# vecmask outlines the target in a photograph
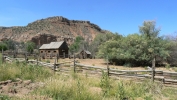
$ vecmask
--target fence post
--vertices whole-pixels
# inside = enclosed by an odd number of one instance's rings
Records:
[[[13,55],[13,57],[16,58],[16,53],[15,55],[16,52],[14,50]]]
[[[152,61],[152,82],[154,82],[155,72],[155,56]]]
[[[58,59],[60,59],[60,54],[58,54]]]
[[[57,56],[57,62],[58,64],[59,55],[58,53]]]
[[[25,51],[25,58],[26,64],[28,60],[27,56],[27,53]]]
[[[108,55],[107,57],[107,74],[109,78],[109,64]]]
[[[4,63],[4,59],[3,48],[2,51],[2,63]]]
[[[36,55],[37,59],[36,57],[37,63],[37,67],[38,65],[38,55],[36,53]]]
[[[41,55],[38,55],[39,59],[37,60],[41,61]]]
[[[74,74],[76,72],[75,65],[75,53],[73,59],[74,57],[74,64],[73,62],[74,66],[73,64],[74,68]]]
[[[65,52],[63,52],[63,59],[65,59]]]
[[[53,71],[54,69],[54,73],[55,73],[56,69],[56,59],[55,57],[54,67]]]

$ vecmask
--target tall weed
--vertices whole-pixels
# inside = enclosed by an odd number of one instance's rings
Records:
[[[100,87],[101,87],[103,92],[103,96],[109,96],[110,89],[111,87],[109,77],[107,73],[103,71],[102,70],[102,75],[100,83]]]

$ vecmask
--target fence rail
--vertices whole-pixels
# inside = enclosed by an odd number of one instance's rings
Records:
[[[121,70],[109,68],[109,72],[108,74],[111,78],[112,76],[117,77],[121,77],[136,78],[142,78],[140,79],[148,78],[152,78],[152,70]],[[155,80],[163,82],[165,84],[177,84],[177,72],[172,72],[157,70],[155,70],[155,76],[154,78]],[[85,69],[89,70],[89,69],[93,71],[95,69],[99,69],[108,71],[108,69],[106,68],[95,66],[91,66],[82,64],[76,63],[76,66],[81,70],[85,70]],[[98,71],[100,70],[95,70]]]

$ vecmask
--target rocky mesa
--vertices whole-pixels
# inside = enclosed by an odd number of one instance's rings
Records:
[[[98,25],[94,24],[89,21],[75,20],[70,20],[61,16],[54,16],[56,17],[51,17],[44,19],[38,20],[28,24],[27,26],[5,27],[0,27],[0,40],[9,39],[11,39],[19,42],[24,41],[22,42],[28,41],[32,41],[39,45],[53,41],[57,41],[66,40],[69,42],[67,43],[72,43],[76,36],[80,36],[84,37],[85,40],[89,42],[93,40],[96,34],[100,33],[105,35],[106,31],[101,29]]]

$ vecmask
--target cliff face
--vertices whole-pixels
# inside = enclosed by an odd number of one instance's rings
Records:
[[[89,42],[93,40],[96,34],[100,33],[105,34],[103,33],[107,33],[98,26],[94,24],[89,21],[74,20],[70,20],[61,16],[56,16],[58,17],[51,17],[44,19],[38,20],[28,24],[27,26],[19,27],[0,27],[0,40],[7,39],[11,39],[19,42],[22,41],[26,41],[33,40],[36,44],[40,44],[47,43],[53,41],[57,41],[66,40],[70,43],[72,43],[76,36],[80,36],[84,37],[85,40],[89,41]],[[47,35],[45,36],[45,34],[49,34]],[[42,38],[42,37],[44,37],[46,38]],[[42,41],[44,42],[41,42]]]

